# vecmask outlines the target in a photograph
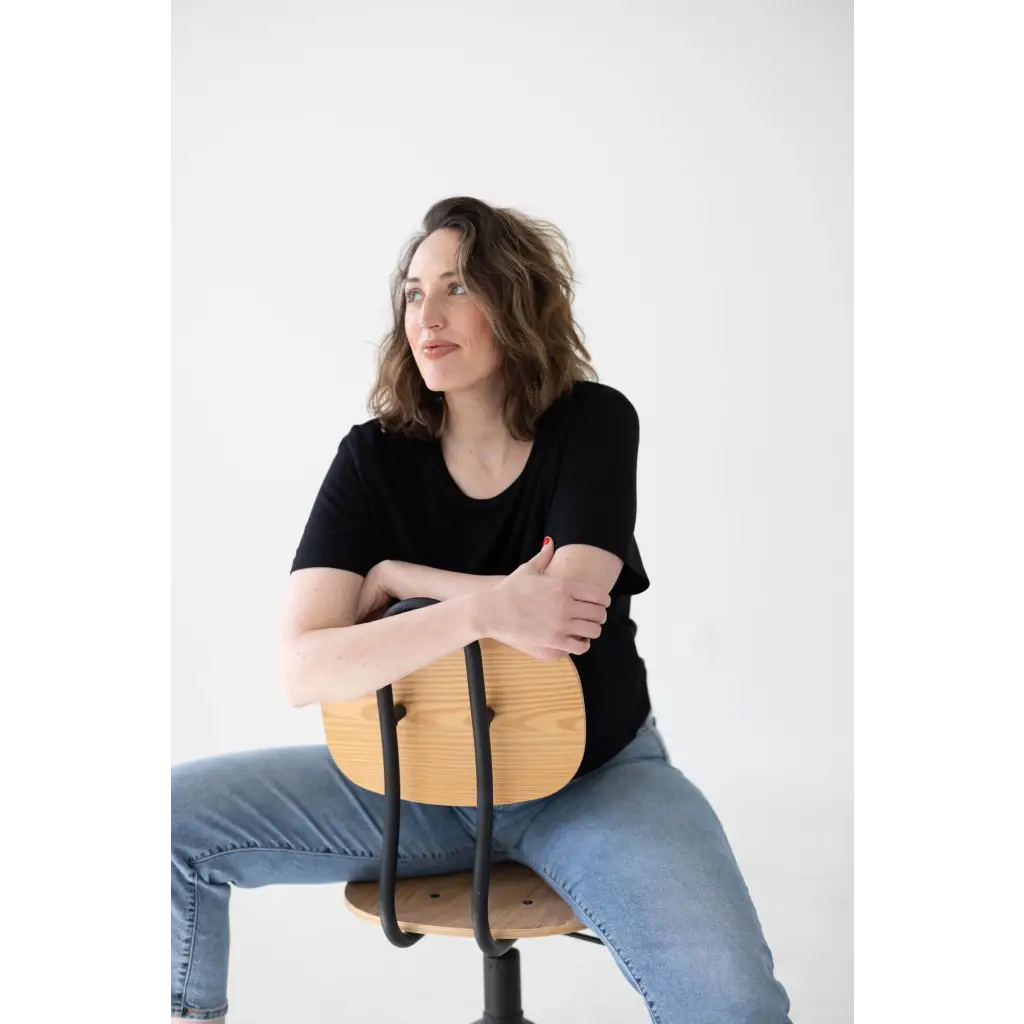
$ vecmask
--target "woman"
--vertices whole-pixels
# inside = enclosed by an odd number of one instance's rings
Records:
[[[404,253],[394,283],[395,327],[384,340],[371,420],[353,428],[341,442],[312,508],[293,562],[284,614],[283,679],[290,704],[301,706],[363,696],[479,638],[491,637],[547,661],[571,655],[583,683],[587,728],[585,755],[575,779],[552,797],[495,809],[495,857],[520,861],[547,879],[605,944],[660,1024],[786,1021],[788,1008],[752,903],[718,819],[699,791],[672,767],[650,712],[644,663],[636,651],[629,599],[650,585],[634,538],[638,421],[633,405],[619,392],[597,382],[571,313],[573,278],[560,232],[550,225],[461,196],[436,203]],[[229,886],[339,882],[376,877],[384,799],[347,781],[324,746],[245,752],[175,767],[172,790],[172,1015],[213,1021],[226,1014]],[[471,869],[474,845],[475,809],[406,804],[402,816],[398,873],[409,876]],[[440,603],[398,616],[379,616],[393,599],[430,596]]]

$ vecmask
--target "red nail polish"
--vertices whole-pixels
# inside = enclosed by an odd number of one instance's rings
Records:
[[[547,535],[544,539],[543,544],[542,546],[546,546],[551,543],[551,537]]]

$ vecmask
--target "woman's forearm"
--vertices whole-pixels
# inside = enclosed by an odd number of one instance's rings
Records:
[[[501,575],[478,575],[454,572],[408,562],[388,560],[377,564],[371,572],[379,574],[379,584],[386,593],[400,600],[416,597],[428,597],[442,602],[469,597],[478,597],[492,590],[499,583],[508,577]],[[521,648],[524,652],[535,658],[547,661],[565,656],[563,652],[549,648],[539,647],[531,649]]]
[[[484,595],[470,594],[398,615],[351,626],[311,630],[301,634],[287,644],[284,650],[284,682],[289,701],[295,707],[316,703],[345,701],[369,694],[486,635],[489,606]]]
[[[389,560],[379,564],[382,588],[390,595],[400,600],[416,597],[426,597],[442,601],[479,594],[491,589],[506,577],[499,575],[486,576],[453,572],[407,562]]]

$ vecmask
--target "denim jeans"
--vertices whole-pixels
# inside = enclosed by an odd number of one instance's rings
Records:
[[[651,1019],[658,1024],[789,1022],[787,993],[773,975],[773,960],[746,886],[718,818],[700,791],[672,766],[654,719],[650,717],[627,747],[600,768],[547,797],[494,809],[494,859],[522,862],[544,878],[573,907],[579,920],[601,938],[624,976],[645,1000]],[[377,878],[382,834],[383,798],[350,782],[335,765],[325,745],[236,753],[182,764],[172,769],[172,1016],[208,1021],[225,1015],[229,946],[228,907],[231,886],[336,883]],[[472,869],[476,810],[402,802],[398,873],[403,878]]]

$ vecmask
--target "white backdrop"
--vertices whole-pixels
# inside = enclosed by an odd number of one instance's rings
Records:
[[[852,232],[852,11],[844,2],[635,3],[614,19],[590,4],[517,5],[515,15],[439,3],[354,5],[300,0],[177,3],[174,9],[173,760],[239,749],[321,741],[318,710],[287,708],[276,673],[278,618],[289,564],[317,488],[342,434],[367,415],[376,341],[389,325],[388,279],[401,247],[434,200],[463,193],[554,221],[571,239],[580,283],[576,311],[601,378],[630,396],[641,417],[638,540],[653,586],[633,603],[655,711],[676,764],[706,792],[728,831],[799,1023],[852,1020]],[[402,952],[343,910],[340,887],[236,891],[232,911],[232,1020],[471,1021],[480,1013],[480,958],[471,942],[434,939]],[[526,1012],[537,1021],[645,1022],[643,1006],[602,949],[547,938],[522,945]]]

